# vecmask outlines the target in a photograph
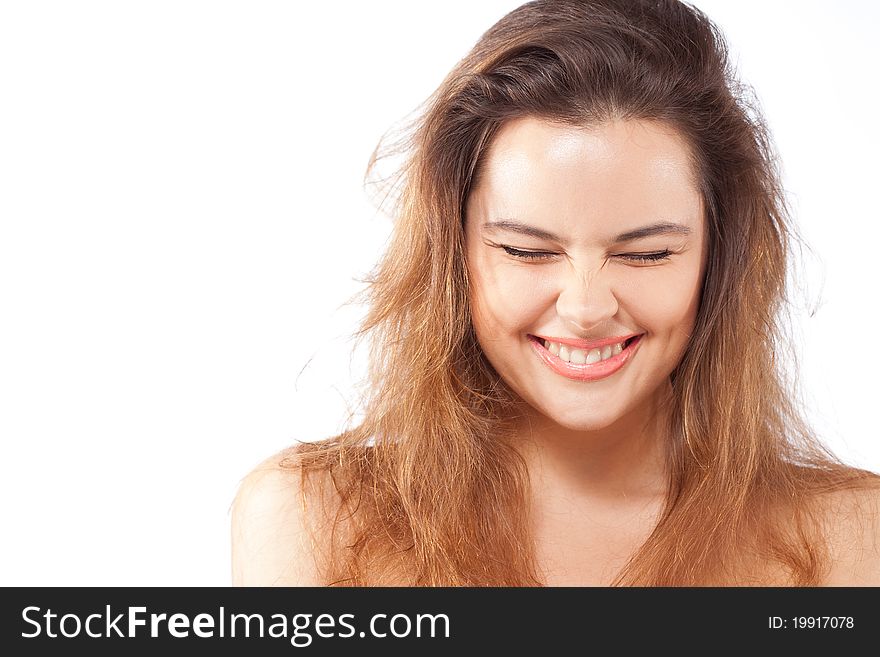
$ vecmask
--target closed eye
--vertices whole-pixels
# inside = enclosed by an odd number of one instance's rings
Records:
[[[507,246],[502,245],[501,248],[510,255],[519,258],[529,260],[546,259],[555,256],[556,254],[550,252],[530,251],[522,250]]]
[[[672,251],[666,250],[661,251],[646,253],[635,253],[619,254],[618,257],[633,261],[650,262],[656,262],[669,259]]]
[[[667,249],[658,252],[636,253],[631,253],[617,254],[616,257],[635,262],[657,262],[669,259],[671,252]],[[507,246],[501,245],[501,248],[510,255],[525,260],[545,260],[556,256],[557,254],[552,252],[534,251],[522,250]]]

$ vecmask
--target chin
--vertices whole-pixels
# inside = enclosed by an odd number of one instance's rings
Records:
[[[558,425],[568,430],[582,432],[596,432],[604,430],[614,425],[618,418],[611,418],[597,417],[595,418],[577,418],[569,420],[565,419],[555,421]]]
[[[546,420],[570,431],[589,432],[601,431],[612,426],[621,419],[621,415],[617,413],[601,412],[567,412],[555,413],[540,409],[536,411]]]

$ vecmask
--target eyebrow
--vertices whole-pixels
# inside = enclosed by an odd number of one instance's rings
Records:
[[[618,234],[609,243],[616,244],[658,235],[678,234],[689,235],[692,231],[688,226],[671,222],[663,221],[641,227]],[[491,231],[498,230],[513,232],[541,239],[564,242],[562,238],[548,231],[512,220],[504,219],[483,223],[483,228]]]

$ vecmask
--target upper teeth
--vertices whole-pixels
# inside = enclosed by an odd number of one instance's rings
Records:
[[[557,356],[561,359],[576,364],[591,364],[604,360],[621,353],[624,347],[624,343],[619,343],[598,348],[587,351],[579,349],[575,349],[567,345],[543,340],[544,346],[553,354]]]

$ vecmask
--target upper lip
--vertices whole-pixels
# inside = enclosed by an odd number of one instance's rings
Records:
[[[587,351],[604,347],[604,346],[617,344],[638,336],[643,335],[640,333],[634,333],[626,335],[590,340],[577,339],[536,335],[537,338],[561,344],[567,345],[574,348]]]

